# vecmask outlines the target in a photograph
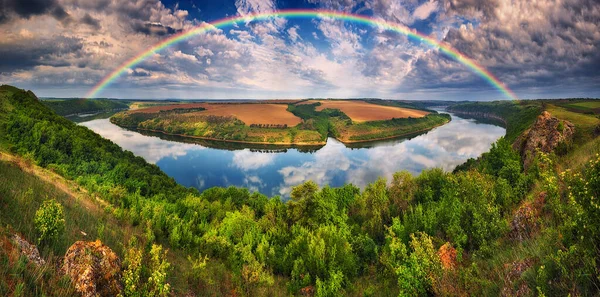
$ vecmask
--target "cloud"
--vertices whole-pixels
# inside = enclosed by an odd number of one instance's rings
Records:
[[[29,18],[35,16],[48,14],[54,17],[58,20],[64,20],[70,16],[56,0],[2,0],[0,7],[0,23],[8,21],[11,17]]]
[[[87,13],[80,19],[81,23],[88,25],[94,29],[96,30],[100,30],[101,28],[100,21],[94,18],[88,13]]]
[[[235,4],[237,11],[240,15],[246,15],[252,13],[262,13],[274,11],[276,7],[274,1],[270,0],[235,0]]]
[[[232,165],[244,171],[254,170],[270,165],[275,161],[276,155],[275,153],[271,154],[269,153],[253,152],[247,149],[239,151],[235,151],[233,157],[232,161]]]
[[[490,69],[509,85],[518,87],[551,86],[559,84],[571,84],[586,76],[599,76],[597,71],[589,71],[593,65],[598,66],[600,61],[600,9],[589,0],[575,0],[558,3],[550,0],[532,1],[520,1],[515,3],[497,2],[476,5],[468,8],[450,1],[448,14],[467,13],[480,22],[477,26],[470,23],[451,28],[447,35],[446,40],[462,52]]]
[[[423,20],[429,18],[430,15],[437,10],[439,4],[435,1],[429,1],[422,4],[415,9],[413,13],[413,17],[416,19]]]
[[[134,152],[149,162],[155,164],[163,158],[175,158],[185,156],[191,151],[205,149],[198,145],[163,140],[157,137],[146,136],[138,133],[129,133],[122,128],[108,123],[108,119],[102,119],[85,122],[81,124],[104,137],[114,142],[126,150]]]
[[[185,98],[285,98],[312,97],[374,97],[410,99],[463,98],[482,98],[504,99],[500,93],[466,67],[425,44],[383,29],[319,17],[309,22],[280,18],[248,21],[229,28],[217,29],[171,46],[159,52],[113,83],[103,94],[118,97],[126,96],[160,98],[178,96]],[[399,23],[448,43],[492,72],[521,96],[536,96],[566,94],[600,95],[599,9],[593,0],[568,0],[557,4],[552,0],[506,2],[502,1],[446,0],[369,0],[357,1],[335,0],[311,0],[310,7],[334,9],[367,15],[376,19]],[[176,5],[168,7],[159,0],[91,0],[5,1],[0,17],[11,22],[0,22],[3,38],[0,42],[0,78],[3,82],[31,88],[43,95],[56,93],[61,89],[70,96],[79,95],[124,62],[167,37],[204,23]],[[231,0],[228,13],[242,15],[288,8],[286,2],[258,0]],[[210,19],[218,19],[225,15],[206,15]],[[22,2],[35,4],[24,8]],[[202,3],[196,7],[203,11]]]
[[[154,36],[160,36],[171,35],[182,31],[181,29],[177,29],[164,25],[160,23],[144,22],[138,22],[133,25],[133,30],[136,32]]]

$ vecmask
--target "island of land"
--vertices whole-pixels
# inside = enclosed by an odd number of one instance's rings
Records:
[[[116,114],[110,118],[111,122],[124,128],[154,132],[191,138],[232,142],[258,144],[304,146],[324,145],[328,137],[332,137],[346,144],[372,141],[400,137],[426,131],[451,121],[449,115],[399,102],[380,100],[316,100],[265,100],[253,102],[218,102],[178,103],[167,105],[132,104],[133,109]]]

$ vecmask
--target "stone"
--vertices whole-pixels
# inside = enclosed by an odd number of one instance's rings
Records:
[[[17,234],[14,234],[12,238],[15,244],[18,248],[21,254],[26,256],[30,262],[34,263],[35,265],[40,266],[45,264],[45,260],[40,256],[39,251],[37,247],[21,237]]]
[[[116,296],[122,292],[122,286],[120,282],[121,262],[117,255],[107,246],[98,240],[94,242],[77,241],[67,251],[64,258],[62,268],[63,273],[70,277],[77,291],[84,297]]]
[[[539,115],[534,124],[517,139],[513,144],[513,148],[520,153],[525,169],[529,168],[535,157],[538,151],[546,153],[550,153],[562,143],[571,143],[575,132],[575,126],[568,121],[562,121],[557,118],[552,116],[549,112],[545,111]]]

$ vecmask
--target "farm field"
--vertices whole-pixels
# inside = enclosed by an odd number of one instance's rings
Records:
[[[262,125],[281,125],[294,126],[300,123],[301,119],[286,110],[288,104],[266,104],[244,103],[240,104],[228,103],[221,104],[207,103],[193,103],[189,104],[177,104],[162,106],[156,106],[134,110],[133,113],[153,113],[185,109],[197,109],[202,108],[206,110],[195,112],[200,115],[211,115],[225,117],[233,116],[245,123],[247,125],[259,124]]]
[[[234,116],[243,122],[247,125],[257,124],[268,125],[281,125],[294,126],[301,123],[301,119],[288,111],[287,110],[287,104],[205,104],[206,111],[201,111],[198,113],[217,116]]]
[[[592,101],[586,101],[567,104],[564,105],[565,107],[577,110],[577,111],[593,113],[600,114],[600,100],[596,100]]]
[[[298,103],[301,104],[310,104],[321,103],[315,110],[320,111],[327,109],[337,109],[343,112],[355,122],[362,122],[388,120],[395,118],[420,118],[425,116],[430,113],[425,111],[413,109],[373,104],[358,100],[311,100]]]
[[[111,118],[111,122],[120,126],[139,130],[200,139],[245,143],[283,145],[324,145],[328,137],[333,137],[345,143],[365,142],[391,138],[422,132],[444,124],[450,120],[449,116],[410,108],[374,104],[356,100],[310,100],[299,102],[292,100],[265,100],[263,101],[238,103],[222,102],[185,103],[147,107],[117,114]]]

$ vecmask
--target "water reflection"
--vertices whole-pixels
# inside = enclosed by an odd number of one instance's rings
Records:
[[[192,186],[201,190],[215,186],[243,186],[270,196],[277,195],[288,197],[291,187],[311,179],[321,185],[341,186],[345,183],[352,183],[362,188],[382,175],[389,180],[396,171],[407,170],[416,174],[427,168],[440,167],[446,170],[451,170],[469,158],[476,157],[489,149],[492,143],[505,133],[504,128],[454,116],[449,124],[410,139],[386,141],[374,144],[370,147],[358,148],[349,148],[334,139],[329,139],[324,147],[313,152],[303,152],[296,149],[289,149],[282,151],[266,151],[246,149],[231,150],[208,148],[199,144],[177,142],[122,129],[110,123],[107,119],[93,120],[81,124],[151,162],[157,164],[162,170],[185,186]]]

